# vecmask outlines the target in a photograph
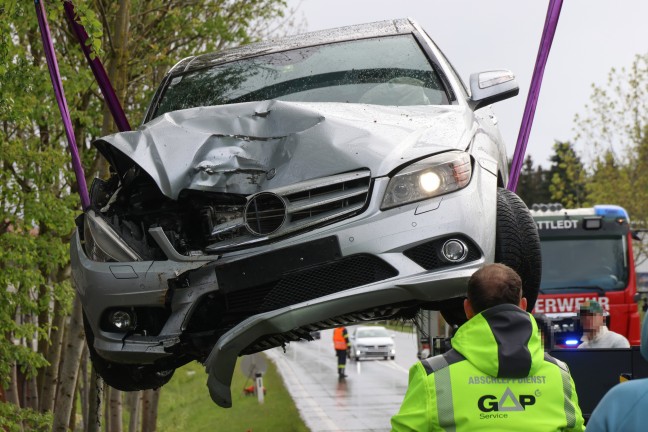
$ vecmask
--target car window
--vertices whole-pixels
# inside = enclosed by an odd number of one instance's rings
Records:
[[[357,331],[357,338],[382,337],[389,337],[389,335],[386,330],[387,329],[381,328],[376,328],[374,329],[361,329]]]
[[[403,35],[335,43],[269,54],[181,74],[169,80],[158,105],[155,116],[171,111],[195,107],[274,99],[289,101],[312,102],[341,102],[407,106],[448,104],[447,93],[438,75],[412,35]]]

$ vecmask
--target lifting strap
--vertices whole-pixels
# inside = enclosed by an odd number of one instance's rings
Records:
[[[34,0],[38,22],[49,72],[58,106],[60,111],[72,159],[72,163],[76,178],[82,207],[85,212],[90,206],[90,201],[82,165],[81,164],[70,115],[61,79],[56,56],[53,46],[45,8],[42,0]],[[88,36],[83,26],[76,19],[76,14],[72,2],[65,0],[64,5],[65,15],[80,44],[86,58],[104,97],[106,103],[119,130],[123,132],[132,130],[102,64],[98,57],[91,58],[91,50],[87,44]]]
[[[72,158],[72,163],[75,174],[82,206],[84,211],[89,208],[90,202],[82,165],[80,159],[72,125],[68,107],[63,88],[60,75],[56,56],[54,52],[51,36],[44,6],[41,1],[35,0],[35,4],[38,22],[49,72],[58,106],[60,111]]]
[[[512,162],[507,189],[515,192],[517,187],[519,176],[524,160],[527,145],[532,125],[541,86],[544,71],[562,7],[562,0],[550,0],[544,27],[536,60],[535,66],[529,91]]]
[[[129,131],[132,129],[127,119],[102,63],[96,55],[92,59],[91,50],[87,43],[88,35],[84,27],[77,21],[74,6],[72,1],[64,1],[64,9],[67,20],[75,34],[88,63],[100,88],[107,106],[111,113],[117,127],[120,132]]]

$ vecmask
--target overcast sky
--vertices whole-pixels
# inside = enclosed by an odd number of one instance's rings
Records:
[[[493,69],[510,69],[516,74],[521,93],[515,98],[498,103],[494,106],[509,155],[513,154],[522,117],[549,2],[540,0],[401,0],[395,1],[355,0],[288,0],[289,7],[297,8],[297,16],[303,18],[308,31],[395,18],[409,17],[417,20],[444,52],[467,83],[470,73]],[[584,106],[589,100],[592,83],[603,85],[611,68],[629,67],[636,54],[648,53],[648,0],[564,0],[560,18],[545,72],[539,100],[527,150],[538,164],[548,167],[554,140],[572,140],[574,136],[574,114],[584,112]],[[578,146],[579,151],[586,150],[582,144]],[[587,160],[588,153],[582,153]]]

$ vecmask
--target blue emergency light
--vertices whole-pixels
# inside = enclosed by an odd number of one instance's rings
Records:
[[[575,339],[569,339],[565,341],[565,345],[572,346],[578,345],[579,341]]]
[[[596,215],[604,217],[617,218],[625,218],[626,220],[630,220],[626,210],[620,206],[614,205],[595,205],[594,210]]]

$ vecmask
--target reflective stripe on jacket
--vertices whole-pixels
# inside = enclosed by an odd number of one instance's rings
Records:
[[[334,346],[335,350],[346,350],[348,346],[348,334],[346,328],[341,327],[335,329],[333,335]]]
[[[531,315],[512,305],[500,305],[478,314],[462,326],[452,340],[453,351],[417,363],[410,369],[408,389],[399,412],[392,419],[392,431],[477,431],[481,430],[514,431],[582,431],[584,422],[573,381],[565,364],[544,353],[535,321]]]

